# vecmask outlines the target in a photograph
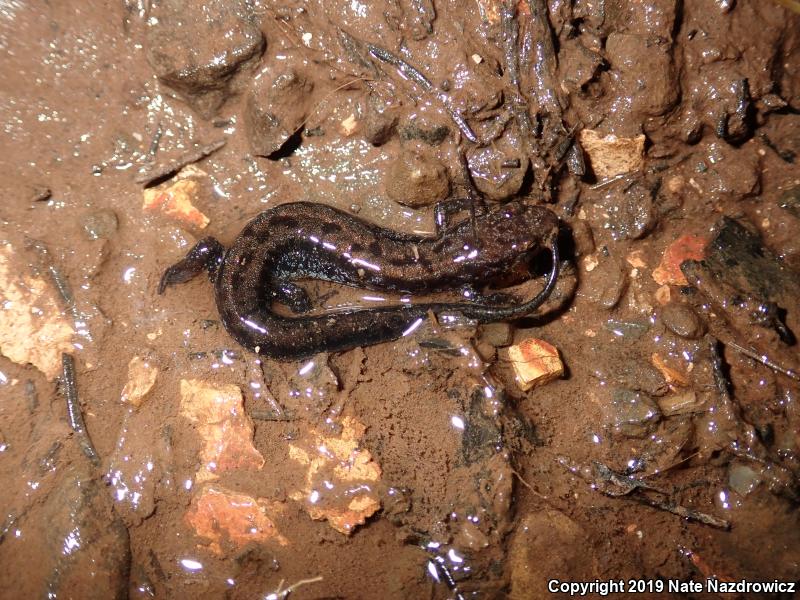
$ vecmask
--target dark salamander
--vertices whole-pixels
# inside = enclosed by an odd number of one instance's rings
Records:
[[[516,318],[532,313],[547,299],[557,280],[559,263],[556,239],[559,219],[548,209],[514,201],[445,229],[436,238],[411,235],[388,230],[323,204],[301,202],[284,204],[262,213],[249,222],[227,251],[215,238],[205,238],[196,244],[183,259],[166,270],[157,289],[161,295],[168,286],[187,281],[205,269],[215,287],[216,303],[225,328],[242,346],[269,357],[286,360],[300,359],[322,352],[337,352],[396,339],[408,332],[429,312],[457,311],[481,323]],[[543,289],[533,299],[510,306],[477,295],[470,301],[447,303],[424,303],[360,309],[317,315],[302,315],[313,308],[305,289],[292,282],[301,279],[319,279],[365,289],[398,292],[429,293],[487,285],[541,248],[549,248],[554,264]],[[297,316],[281,316],[271,309],[273,301],[287,305]]]

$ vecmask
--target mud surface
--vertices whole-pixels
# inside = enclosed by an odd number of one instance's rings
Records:
[[[528,598],[544,596],[548,579],[799,580],[800,567],[799,487],[800,293],[800,18],[777,1],[532,0],[513,6],[489,0],[288,3],[158,0],[28,2],[0,0],[0,190],[0,597],[107,598]],[[402,340],[291,364],[262,359],[234,344],[219,322],[211,285],[202,277],[157,295],[160,274],[206,234],[229,244],[249,218],[280,203],[302,200],[326,203],[398,231],[433,234],[433,204],[449,197],[493,204],[517,197],[548,206],[561,217],[563,271],[553,296],[539,313],[511,325],[478,326],[455,315],[434,317]],[[532,337],[557,347],[565,369],[562,377],[522,392],[508,348]],[[398,297],[309,282],[316,310],[397,303]]]

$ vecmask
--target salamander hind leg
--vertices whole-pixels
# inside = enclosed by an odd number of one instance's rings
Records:
[[[285,305],[295,314],[302,314],[311,311],[313,307],[312,301],[305,289],[298,285],[290,282],[280,281],[275,283],[271,290],[272,296],[275,300]]]
[[[493,292],[485,293],[479,290],[475,286],[468,284],[463,284],[460,289],[461,294],[466,301],[473,303],[487,305],[492,305],[505,306],[512,305],[522,302],[516,295],[505,292]]]
[[[204,271],[208,271],[209,277],[213,283],[224,255],[225,250],[221,243],[212,237],[202,238],[189,252],[185,257],[168,268],[161,277],[158,288],[158,293],[162,295],[168,286],[188,281]]]

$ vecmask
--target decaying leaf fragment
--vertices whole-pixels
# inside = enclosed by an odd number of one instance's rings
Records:
[[[180,415],[194,423],[198,432],[205,442],[205,446],[199,455],[202,465],[195,478],[198,483],[215,479],[223,472],[240,469],[258,470],[262,468],[265,462],[263,457],[253,445],[253,425],[244,411],[242,395],[238,386],[227,384],[219,384],[193,379],[189,380],[183,379],[180,382]]]
[[[381,505],[373,485],[380,480],[381,470],[368,451],[358,447],[366,426],[349,417],[342,420],[342,430],[338,437],[311,429],[309,437],[289,446],[289,457],[307,467],[304,489],[296,491],[289,496],[293,499],[302,503],[312,519],[319,520],[326,519],[335,530],[348,535],[379,509]]]
[[[15,251],[10,243],[0,247],[0,353],[18,364],[32,364],[52,380],[61,372],[61,354],[73,352],[72,337],[75,333],[71,323],[60,308],[55,291],[44,279],[23,275],[24,269],[14,261]]]

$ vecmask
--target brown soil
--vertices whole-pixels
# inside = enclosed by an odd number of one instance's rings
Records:
[[[800,408],[798,276],[800,249],[800,16],[774,0],[531,0],[505,6],[499,0],[300,2],[169,0],[0,2],[0,174],[0,300],[0,598],[283,598],[377,598],[537,598],[547,595],[547,581],[645,579],[673,581],[800,579]],[[305,200],[329,204],[394,230],[431,234],[435,201],[478,194],[490,205],[517,197],[548,206],[561,218],[564,268],[554,295],[538,315],[513,323],[513,343],[534,337],[556,346],[565,365],[564,377],[522,392],[509,362],[506,330],[439,318],[402,340],[291,364],[261,358],[237,345],[220,325],[211,287],[204,277],[157,294],[160,275],[205,234],[229,244],[249,218],[280,203]],[[375,293],[308,285],[318,308],[375,304]],[[178,181],[199,213],[177,214],[142,206]],[[82,426],[69,417],[60,351],[72,353]],[[233,408],[216,418],[193,386],[226,396]],[[152,384],[140,399],[127,384],[132,358]]]

